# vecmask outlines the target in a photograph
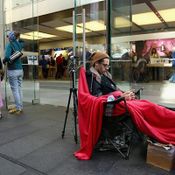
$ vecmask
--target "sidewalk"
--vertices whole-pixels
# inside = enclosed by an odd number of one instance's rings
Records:
[[[0,122],[0,175],[115,175],[113,174],[122,175],[162,175],[175,174],[175,172],[169,173],[165,171],[146,164],[145,160],[146,154],[145,156],[146,151],[141,145],[132,149],[129,161],[122,159],[118,153],[106,152],[94,152],[92,159],[88,161],[79,161],[73,156],[73,152],[79,148],[79,144],[75,144],[73,133],[74,124],[73,119],[72,111],[70,110],[64,139],[61,138],[65,115],[65,107],[58,107],[50,105],[33,105],[25,102],[24,113],[20,116],[11,115],[4,111],[5,117]]]

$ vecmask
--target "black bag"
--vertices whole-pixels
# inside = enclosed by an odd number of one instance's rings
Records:
[[[11,42],[11,46],[14,52],[10,57],[9,63],[11,64],[17,59],[19,58],[24,54],[20,51],[16,51],[12,43]]]
[[[4,78],[4,71],[2,70],[0,70],[0,78],[2,82]]]
[[[1,59],[0,57],[0,77],[1,81],[3,81],[4,75],[4,71]]]

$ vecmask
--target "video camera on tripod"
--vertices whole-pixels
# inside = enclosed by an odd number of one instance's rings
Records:
[[[70,62],[68,66],[69,73],[76,72],[78,68],[78,58],[80,57],[74,56],[70,56]]]
[[[78,139],[77,136],[77,116],[78,102],[77,93],[76,82],[75,83],[76,79],[76,72],[78,68],[78,57],[76,56],[70,56],[70,61],[71,61],[68,67],[69,72],[71,76],[72,84],[72,88],[71,86],[70,90],[67,106],[66,110],[66,114],[63,128],[62,133],[62,138],[64,138],[65,131],[66,127],[67,121],[69,110],[70,103],[72,94],[73,94],[73,108],[74,124],[74,139],[77,144]]]

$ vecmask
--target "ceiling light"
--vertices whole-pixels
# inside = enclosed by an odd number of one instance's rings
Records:
[[[85,25],[85,30],[86,34],[88,32],[97,31],[101,31],[106,30],[106,26],[105,26],[103,21],[89,21],[91,22],[86,22]],[[65,31],[68,32],[73,33],[73,25],[66,25],[68,26],[56,27],[57,30]],[[79,23],[78,25],[77,23],[76,32],[78,34],[84,33],[83,32],[83,23]]]
[[[30,40],[38,40],[46,38],[52,38],[57,36],[55,35],[53,35],[46,33],[35,31],[32,32],[24,33],[20,35],[20,38]]]
[[[92,31],[102,31],[106,30],[106,26],[104,25],[104,21],[100,20],[98,21],[90,21],[85,23],[85,28]],[[77,25],[83,27],[83,24],[81,23]]]
[[[73,33],[73,25],[66,25],[68,26],[56,27],[57,30],[64,31],[71,33]],[[76,33],[79,34],[83,33],[83,28],[78,26],[76,28]],[[91,32],[89,30],[85,30],[85,32]]]
[[[127,18],[121,17],[116,17],[114,20],[114,27],[117,28],[131,27],[132,25],[132,24]]]
[[[145,12],[147,13],[133,14],[132,16],[132,20],[135,24],[140,25],[147,25],[152,24],[161,23],[161,22],[157,16],[152,12]]]
[[[160,10],[159,12],[163,19],[167,22],[171,22],[175,21],[175,8],[171,8],[173,9]]]

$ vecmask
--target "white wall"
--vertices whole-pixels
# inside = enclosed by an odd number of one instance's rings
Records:
[[[123,42],[138,41],[144,40],[155,39],[162,39],[175,38],[175,32],[173,31],[171,32],[161,32],[146,34],[130,35],[129,36],[113,37],[112,36],[111,41],[112,43]]]
[[[5,0],[5,10],[6,24],[30,18],[47,14],[64,10],[69,9],[74,7],[74,0],[38,0],[37,2],[31,3],[27,3],[17,6],[13,8],[12,1],[14,0]],[[77,6],[101,1],[103,0],[80,0],[78,1],[77,2]]]

